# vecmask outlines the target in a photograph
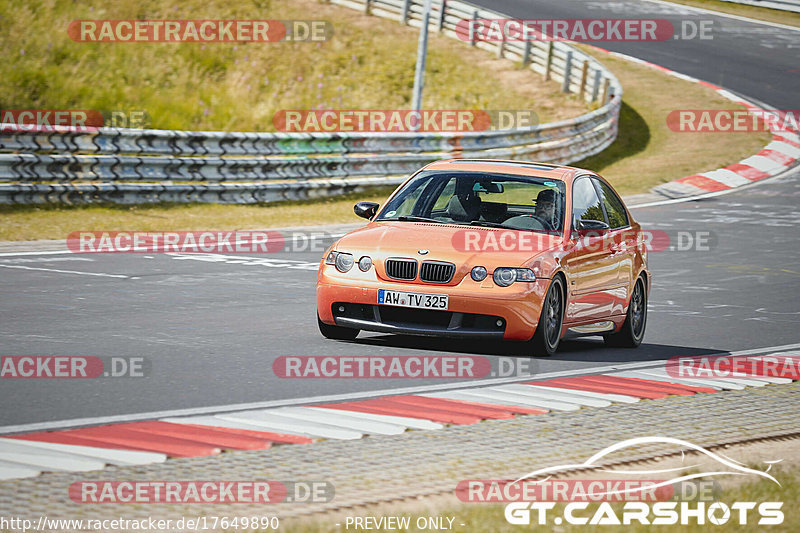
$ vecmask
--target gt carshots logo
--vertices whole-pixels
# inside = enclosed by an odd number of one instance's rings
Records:
[[[677,501],[684,497],[686,482],[721,475],[752,475],[769,480],[780,486],[779,482],[768,472],[775,461],[768,461],[769,467],[763,471],[746,467],[741,463],[681,439],[655,436],[630,439],[605,448],[582,463],[561,465],[535,470],[512,482],[495,483],[482,481],[462,482],[457,489],[467,501],[512,501],[505,507],[504,516],[508,523],[518,525],[628,525],[711,524],[715,525],[732,524],[778,525],[784,522],[783,502],[723,502],[710,491],[692,501]],[[701,458],[692,458],[692,464],[659,471],[671,473],[677,477],[662,481],[640,480],[636,483],[615,483],[605,480],[559,482],[552,478],[556,473],[574,470],[596,470],[606,475],[613,474],[632,476],[638,473],[628,467],[621,467],[618,471],[602,463],[610,454],[637,446],[658,444],[677,446],[681,454],[681,464],[685,459],[684,451],[696,452]],[[711,463],[706,472],[697,461],[704,459]],[[625,501],[621,508],[612,506],[611,501]],[[567,501],[562,510],[556,511],[557,502]],[[653,471],[646,467],[640,474],[651,475]],[[671,494],[679,497],[665,501]]]
[[[43,379],[64,378],[71,379],[113,377],[146,377],[150,372],[150,361],[143,357],[122,357],[118,356],[108,357],[84,356],[1,356],[0,361],[0,379]]]
[[[455,379],[492,377],[533,376],[535,363],[531,359],[525,358],[497,357],[490,359],[483,356],[280,356],[273,363],[273,371],[279,378],[382,378],[395,379],[432,378]]]
[[[161,232],[139,231],[77,231],[70,233],[66,240],[67,248],[74,253],[204,253],[259,254],[285,252],[323,252],[334,240],[336,236],[323,232],[282,232],[270,230],[239,230],[235,231],[179,231]]]

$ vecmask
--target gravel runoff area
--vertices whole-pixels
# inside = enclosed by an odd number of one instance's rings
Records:
[[[579,463],[605,447],[625,439],[653,435],[683,439],[705,447],[798,433],[797,421],[800,416],[800,382],[739,390],[642,401],[634,404],[616,404],[606,408],[583,408],[579,410],[487,421],[473,425],[448,427],[435,431],[409,431],[401,435],[369,437],[355,441],[321,441],[305,445],[285,445],[258,452],[232,452],[208,458],[174,459],[162,464],[138,467],[111,467],[99,472],[48,474],[35,478],[0,483],[0,508],[3,514],[36,520],[40,517],[79,519],[145,518],[149,516],[161,519],[203,516],[278,516],[284,518],[319,513],[356,506],[452,492],[461,479],[514,479],[533,469],[565,463]],[[79,504],[69,500],[68,489],[73,482],[93,480],[154,480],[163,481],[194,480],[238,480],[325,481],[333,485],[336,494],[330,501],[313,503],[249,504]],[[638,447],[629,454],[614,457],[624,462],[674,454],[676,449]]]

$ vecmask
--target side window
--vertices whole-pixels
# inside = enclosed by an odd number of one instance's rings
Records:
[[[590,178],[578,178],[573,185],[573,220],[589,220],[606,221],[603,211],[600,198],[599,198]]]
[[[624,227],[629,225],[628,218],[624,206],[619,198],[607,184],[600,180],[595,180],[601,189],[603,197],[603,202],[608,218],[608,223],[612,229]]]
[[[437,199],[432,209],[433,212],[442,211],[447,207],[448,203],[455,193],[456,178],[454,177],[449,179],[449,180]]]

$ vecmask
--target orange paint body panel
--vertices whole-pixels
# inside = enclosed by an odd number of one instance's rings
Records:
[[[523,341],[532,339],[542,316],[543,303],[554,278],[559,277],[563,285],[564,297],[560,336],[568,335],[570,328],[606,324],[605,334],[621,330],[637,280],[644,280],[645,293],[649,293],[650,277],[647,268],[647,251],[641,228],[623,204],[624,224],[594,234],[573,226],[573,185],[588,176],[600,199],[617,193],[595,173],[577,168],[516,161],[451,160],[432,163],[410,177],[370,219],[368,224],[345,235],[331,246],[319,266],[316,291],[318,320],[324,325],[380,332],[459,337],[479,337]],[[563,193],[560,207],[564,214],[560,224],[544,232],[500,226],[504,219],[496,211],[516,209],[508,218],[538,217],[522,214],[518,210],[532,206],[492,201],[496,198],[512,198],[513,188],[482,191],[481,213],[476,220],[452,221],[399,220],[388,207],[400,190],[422,173],[431,171],[452,176],[485,174],[490,181],[494,176],[499,183],[513,184],[529,179]],[[387,290],[411,301],[447,296],[447,307],[418,309],[381,300]],[[495,269],[530,270],[536,279],[516,280],[506,287],[492,280]],[[500,250],[474,249],[460,245],[465,231],[475,232],[475,243],[523,243],[530,238],[527,244]],[[437,282],[423,281],[421,270],[425,263],[448,265],[453,275]],[[389,275],[387,264],[398,260],[416,264],[413,279],[400,279]],[[345,272],[325,260],[328,254],[352,254],[353,266]],[[478,282],[470,274],[475,266],[485,267],[487,276]],[[434,196],[426,215],[443,209],[437,200]],[[367,256],[371,261],[366,271],[359,268],[359,260]],[[598,219],[608,211],[597,208]]]

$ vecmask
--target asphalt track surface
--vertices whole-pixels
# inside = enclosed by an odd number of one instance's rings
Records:
[[[79,380],[3,380],[0,384],[0,426],[270,401],[440,383],[445,380],[279,379],[271,371],[275,357],[293,355],[401,355],[474,354],[492,357],[508,354],[510,346],[364,333],[354,342],[328,341],[319,335],[315,321],[314,285],[319,252],[297,252],[247,258],[232,256],[113,254],[37,254],[0,257],[0,336],[3,355],[77,355],[146,357],[151,369],[146,378]],[[800,171],[795,171],[741,191],[701,201],[635,209],[634,216],[647,228],[669,231],[709,232],[713,246],[708,250],[667,251],[650,254],[653,278],[646,341],[638,350],[606,349],[598,337],[565,342],[556,357],[536,360],[538,373],[585,368],[611,363],[660,360],[670,357],[782,345],[800,341],[800,271],[797,247],[800,215]],[[800,33],[690,11],[646,2],[501,2],[491,2],[491,8],[527,18],[647,17],[717,19],[724,30],[715,40],[634,44],[604,43],[608,47],[721,85],[781,109],[797,109]]]

